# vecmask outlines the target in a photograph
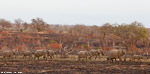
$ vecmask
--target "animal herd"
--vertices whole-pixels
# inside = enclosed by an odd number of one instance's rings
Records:
[[[97,57],[105,56],[104,55],[104,51],[100,50],[101,49],[97,50],[93,49],[92,50],[86,51],[79,51],[78,54],[78,58],[79,62],[82,58],[82,60],[84,59],[88,60],[87,59],[95,58],[95,61]]]
[[[54,58],[54,55],[56,55],[56,52],[52,50],[39,49],[41,50],[29,51],[31,50],[26,50],[17,52],[9,50],[6,50],[1,53],[2,57],[3,60],[4,58],[4,60],[8,58],[12,59],[17,57],[18,56],[22,56],[22,59],[36,59],[34,60],[38,59],[39,61],[40,57],[41,57],[46,60],[48,59],[46,58],[52,58],[50,59]]]
[[[78,51],[76,55],[78,56],[77,60],[80,61],[82,61],[94,59],[94,60],[98,59],[102,60],[100,59],[105,59],[109,62],[113,62],[118,60],[121,61],[126,61],[128,58],[130,62],[131,61],[132,61],[144,59],[149,59],[149,56],[139,55],[132,54],[132,55],[127,53],[124,49],[117,49],[108,51],[104,51],[101,49],[92,49],[88,51],[86,50],[82,51]],[[58,55],[56,51],[52,50],[41,49],[33,51],[28,50],[20,51],[19,52],[8,50],[3,51],[0,53],[2,56],[2,60],[11,59],[15,58],[20,57],[23,59],[30,59],[39,60],[41,58],[45,60],[50,59],[54,59],[54,56]],[[107,52],[107,56],[106,54]]]

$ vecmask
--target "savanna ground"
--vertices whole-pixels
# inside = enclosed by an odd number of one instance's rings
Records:
[[[0,60],[0,71],[5,72],[22,72],[22,74],[150,74],[150,63],[149,61],[145,62],[141,61],[132,62],[126,61],[128,62],[119,62],[109,63],[104,60],[100,61],[98,58],[95,62],[94,58],[93,60],[83,61],[77,61],[77,59],[75,58],[62,58],[56,59],[56,58],[52,60],[48,59],[47,61],[45,60],[39,59],[41,60],[23,60],[13,59],[13,62],[11,59],[5,60]]]

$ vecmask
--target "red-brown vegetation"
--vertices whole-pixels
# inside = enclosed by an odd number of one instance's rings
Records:
[[[116,25],[108,23],[105,24],[101,26],[87,26],[78,24],[76,25],[54,25],[50,25],[43,21],[44,20],[40,18],[36,18],[31,20],[31,23],[27,23],[23,21],[20,19],[15,20],[15,23],[11,23],[11,22],[4,19],[0,19],[1,26],[0,37],[0,46],[6,46],[10,49],[18,49],[20,50],[25,49],[17,46],[23,45],[27,48],[32,50],[41,48],[48,48],[56,50],[61,50],[61,51],[65,50],[67,52],[73,49],[79,49],[78,52],[80,49],[85,50],[90,50],[90,49],[102,47],[101,49],[109,51],[109,50],[114,49],[115,49],[115,46],[121,47],[125,47],[127,51],[129,50],[133,50],[133,53],[135,50],[135,53],[142,49],[150,47],[150,41],[148,36],[148,32],[146,28],[141,24],[137,22],[134,22],[130,24],[125,24]],[[56,41],[56,43],[49,43],[49,41]],[[149,49],[147,50],[142,50],[145,52],[149,51]]]

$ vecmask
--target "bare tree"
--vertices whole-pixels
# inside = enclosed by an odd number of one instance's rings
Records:
[[[34,31],[37,32],[43,31],[48,29],[49,25],[45,22],[44,22],[42,18],[38,18],[30,20],[33,22],[31,24]]]
[[[15,19],[17,20],[14,20],[14,24],[15,24],[17,30],[20,31],[20,29],[23,23],[23,20],[19,19]]]
[[[11,25],[10,21],[8,21],[4,19],[0,19],[0,25],[3,31],[6,29],[4,28],[8,28],[12,26]]]
[[[23,30],[27,30],[29,27],[31,25],[26,22],[25,22],[21,25],[23,25]]]

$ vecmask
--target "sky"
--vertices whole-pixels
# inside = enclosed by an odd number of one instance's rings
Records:
[[[44,21],[50,24],[62,24],[73,25],[77,24],[94,25],[102,25],[105,23],[110,23],[112,24],[117,23],[119,24],[124,23],[128,24],[135,21],[140,22],[145,26],[145,27],[150,28],[150,0],[0,0],[0,18],[3,18],[12,22],[16,19],[20,18],[21,19],[30,23],[31,21],[31,19],[36,18],[38,17],[43,18]]]

